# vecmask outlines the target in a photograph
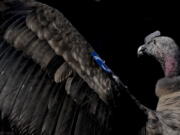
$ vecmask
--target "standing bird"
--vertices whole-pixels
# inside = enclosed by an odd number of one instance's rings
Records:
[[[120,125],[128,126],[132,130],[126,131],[125,135],[131,133],[136,134],[136,122],[141,119],[141,122],[137,128],[139,131],[142,127],[141,134],[156,135],[154,134],[174,135],[178,134],[178,95],[178,48],[172,39],[167,37],[161,37],[158,31],[146,37],[145,41],[145,45],[140,47],[137,52],[141,55],[147,53],[156,57],[161,64],[165,73],[165,78],[159,80],[156,87],[156,93],[159,98],[157,110],[151,110],[144,106],[129,92],[127,88],[105,63],[85,39],[59,11],[45,4],[31,0],[2,0],[0,3],[0,92],[0,101],[1,119],[6,120],[9,124],[13,134],[22,134],[71,135],[106,135],[111,134],[113,110],[118,107],[123,111],[128,108],[132,109],[131,116],[124,114],[127,118],[127,122],[119,121]],[[120,132],[122,134],[123,127],[121,127]]]

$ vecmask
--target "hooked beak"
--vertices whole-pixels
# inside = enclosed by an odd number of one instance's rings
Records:
[[[138,57],[139,57],[145,54],[146,53],[146,49],[145,45],[143,45],[139,47],[137,53]]]

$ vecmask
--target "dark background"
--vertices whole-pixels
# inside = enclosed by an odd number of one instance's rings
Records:
[[[53,0],[49,1],[41,0],[41,1],[58,9],[65,15],[78,30],[91,44],[100,55],[104,60],[105,58],[107,64],[121,79],[127,86],[128,84],[129,89],[143,104],[152,109],[155,109],[158,100],[154,92],[155,84],[159,78],[163,77],[163,74],[159,64],[153,59],[148,57],[137,58],[137,49],[144,41],[144,37],[152,32],[156,30],[160,30],[163,35],[172,37],[176,42],[180,44],[180,23],[179,19],[180,15],[180,11],[177,3],[173,3],[173,1],[162,2],[160,1],[150,1],[140,2],[125,1],[115,0],[117,1],[109,0],[101,0],[99,3],[94,0]],[[117,111],[114,117],[114,122],[113,129],[114,134],[118,134],[119,130],[123,130],[121,129],[122,124],[119,118],[119,112]],[[132,114],[129,112],[129,116]],[[127,112],[131,109],[127,110]],[[126,119],[126,115],[124,119]]]

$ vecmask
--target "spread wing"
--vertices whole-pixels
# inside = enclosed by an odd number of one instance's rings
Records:
[[[81,135],[108,134],[111,128],[109,124],[113,106],[115,105],[119,95],[119,89],[123,90],[125,87],[107,66],[90,45],[84,38],[60,12],[55,9],[44,4],[33,1],[4,0],[0,2],[0,76],[0,103],[1,117],[8,120],[15,132],[26,134],[45,134],[49,135],[56,134],[71,135],[69,134]]]

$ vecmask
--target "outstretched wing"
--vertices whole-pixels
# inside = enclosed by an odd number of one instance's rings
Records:
[[[107,66],[90,45],[79,33],[72,25],[59,11],[44,4],[32,1],[5,0],[0,2],[0,67],[0,108],[2,118],[7,118],[10,122],[15,131],[25,134],[59,134],[68,135],[72,134],[79,135],[108,134],[110,130],[110,124],[109,124],[112,108],[116,103],[119,93],[118,89],[125,89],[124,85],[119,80]]]

